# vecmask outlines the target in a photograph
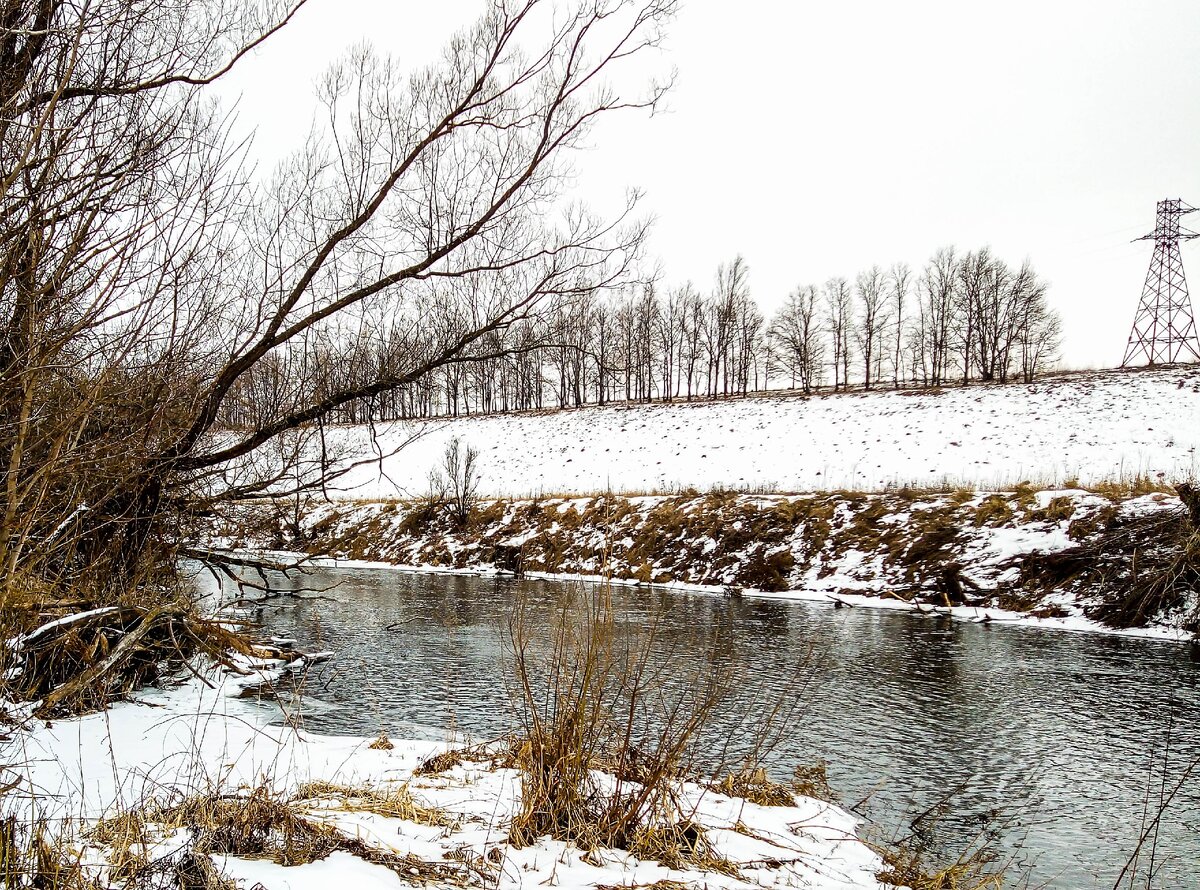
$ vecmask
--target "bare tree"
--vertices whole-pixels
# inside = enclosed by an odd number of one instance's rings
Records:
[[[458,436],[451,438],[444,452],[442,489],[445,493],[450,515],[455,524],[460,528],[465,528],[476,505],[479,480],[477,463],[479,455],[478,451],[469,445],[464,446]],[[435,490],[431,480],[431,491]]]
[[[911,284],[911,270],[907,263],[895,263],[889,270],[887,277],[887,286],[891,309],[891,320],[894,327],[894,336],[892,354],[893,386],[898,389],[903,376],[902,361],[902,352],[905,330],[905,307]]]
[[[848,282],[843,278],[833,278],[826,282],[824,289],[827,310],[826,318],[832,343],[832,362],[834,373],[834,390],[849,386],[850,347],[850,336],[853,319],[851,292]]]
[[[702,340],[705,328],[704,320],[705,304],[703,298],[689,281],[681,292],[680,324],[681,328],[681,351],[680,366],[688,402],[693,399],[694,387],[698,389],[699,384],[697,379],[698,365],[703,353]]]
[[[1057,312],[1050,308],[1046,299],[1047,286],[1034,272],[1027,261],[1015,277],[1014,288],[1014,344],[1023,382],[1032,383],[1036,376],[1057,358],[1061,343],[1061,320]]]
[[[994,259],[987,247],[965,254],[957,265],[954,296],[957,345],[962,374],[962,385],[967,385],[971,378],[971,371],[981,336],[985,298],[990,279],[995,272]]]
[[[938,250],[925,266],[918,284],[920,296],[917,347],[926,384],[940,387],[948,378],[952,334],[955,316],[955,287],[958,263],[954,247],[946,247]]]
[[[884,335],[887,324],[887,314],[886,285],[884,273],[878,265],[860,274],[856,277],[855,291],[859,306],[855,327],[855,336],[863,363],[863,388],[869,390],[879,374],[884,352]]]
[[[790,374],[791,388],[801,388],[807,395],[820,384],[825,353],[819,314],[817,287],[809,285],[795,288],[773,319],[768,332],[776,362]]]
[[[642,96],[621,95],[608,76],[659,44],[675,0],[598,0],[558,9],[541,45],[534,43],[548,0],[496,0],[477,24],[454,38],[436,63],[412,74],[367,50],[354,50],[319,82],[322,112],[311,139],[260,188],[204,88],[289,20],[294,7],[215,0],[174,4],[1,2],[0,145],[0,455],[5,463],[5,512],[0,528],[0,591],[6,599],[29,587],[119,596],[151,571],[171,571],[173,530],[187,513],[223,499],[276,492],[284,479],[316,485],[329,469],[320,459],[304,479],[263,456],[285,443],[340,411],[370,413],[398,393],[417,411],[432,411],[439,374],[452,365],[497,368],[503,386],[484,403],[536,404],[542,392],[535,360],[544,305],[624,286],[631,280],[645,229],[631,218],[636,193],[616,220],[604,220],[561,199],[572,151],[587,144],[596,122],[616,111],[654,108],[667,86],[653,82]],[[220,428],[231,404],[254,397],[236,429]]]

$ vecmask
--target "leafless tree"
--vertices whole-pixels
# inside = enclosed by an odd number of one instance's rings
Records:
[[[832,363],[834,374],[834,390],[849,386],[850,348],[850,340],[853,317],[851,290],[845,278],[833,278],[826,282],[824,289],[826,304],[826,318],[832,343]]]
[[[855,322],[855,337],[863,363],[863,389],[870,389],[874,380],[879,377],[885,348],[884,340],[885,332],[888,323],[885,274],[878,265],[857,275],[855,286],[859,309]]]
[[[1027,261],[1016,276],[1014,288],[1016,292],[1014,316],[1014,344],[1023,382],[1030,383],[1051,363],[1057,358],[1061,343],[1061,321],[1058,313],[1049,306],[1046,297],[1047,286],[1033,271]]]
[[[998,269],[989,249],[985,247],[964,255],[958,263],[954,295],[957,345],[962,375],[962,384],[966,385],[970,381],[972,368],[983,337],[988,290]]]
[[[955,317],[955,287],[958,265],[954,247],[945,247],[937,251],[925,266],[918,283],[920,300],[918,326],[915,339],[916,349],[925,382],[933,386],[939,386],[946,382],[949,371],[951,340]]]
[[[699,370],[698,366],[703,355],[702,340],[705,328],[704,320],[705,300],[689,281],[684,287],[680,296],[681,353],[680,368],[688,402],[692,400],[695,391],[699,385],[697,377]]]
[[[911,270],[907,264],[901,262],[893,265],[889,270],[887,276],[887,287],[891,310],[891,322],[894,328],[894,336],[892,354],[893,386],[898,389],[903,376],[902,357],[906,319],[905,312],[907,299],[911,285]]]
[[[477,465],[479,454],[477,450],[469,445],[463,445],[459,437],[455,436],[448,442],[443,459],[443,477],[441,489],[444,491],[451,518],[460,529],[466,526],[478,499],[479,478]],[[431,482],[431,491],[435,490]]]
[[[825,358],[825,346],[819,309],[817,287],[810,285],[795,288],[773,319],[769,331],[769,336],[776,363],[789,374],[792,388],[801,388],[807,395],[820,384]]]
[[[427,68],[412,73],[366,49],[355,50],[320,79],[321,114],[309,140],[263,184],[257,183],[206,87],[287,22],[296,7],[214,0],[167,4],[104,0],[83,4],[0,1],[0,454],[5,464],[5,508],[0,530],[0,594],[7,600],[30,587],[120,596],[149,571],[169,570],[179,520],[222,499],[262,495],[296,476],[261,457],[320,425],[338,410],[369,411],[399,393],[420,410],[430,410],[445,368],[497,365],[505,394],[536,401],[531,370],[545,305],[625,286],[631,280],[645,227],[632,219],[636,193],[616,220],[604,220],[561,199],[572,152],[587,144],[597,121],[617,111],[655,108],[667,85],[652,82],[641,96],[622,95],[608,77],[658,45],[675,0],[589,0],[546,14],[549,0],[497,0]],[[318,482],[326,467],[319,460],[302,484]]]

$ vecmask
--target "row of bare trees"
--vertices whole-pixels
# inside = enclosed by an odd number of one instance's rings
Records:
[[[773,319],[767,333],[768,353],[793,387],[810,393],[828,381],[836,391],[855,383],[869,389],[882,385],[940,386],[951,383],[1031,381],[1057,359],[1061,340],[1061,322],[1047,300],[1047,287],[1027,261],[1015,269],[985,248],[960,255],[953,247],[940,248],[917,274],[903,262],[884,270],[877,266],[858,274],[853,282],[837,277],[820,286],[808,285],[795,289]]]
[[[1060,322],[1046,300],[1046,287],[1027,262],[1014,270],[986,248],[964,254],[944,247],[916,274],[905,264],[867,269],[854,278],[797,287],[768,320],[750,294],[748,263],[740,256],[718,267],[712,288],[703,294],[690,283],[666,290],[653,281],[610,292],[585,292],[546,302],[539,312],[486,337],[487,353],[474,362],[450,364],[406,386],[340,406],[333,419],[351,423],[412,417],[500,412],[626,402],[723,397],[770,389],[789,389],[812,393],[823,388],[933,386],[951,383],[1030,381],[1057,357]],[[387,374],[390,366],[412,346],[375,332],[358,338],[331,340],[294,355],[288,370],[264,363],[227,405],[225,418],[232,426],[252,424],[291,400],[298,385],[319,394],[344,389]]]

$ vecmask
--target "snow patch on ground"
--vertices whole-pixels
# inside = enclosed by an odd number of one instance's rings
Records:
[[[520,777],[516,771],[468,761],[441,775],[413,777],[414,768],[447,745],[421,741],[393,741],[391,750],[373,750],[366,739],[324,737],[269,723],[275,709],[236,697],[247,683],[281,669],[278,662],[243,678],[208,671],[170,691],[148,690],[101,713],[47,724],[34,721],[10,733],[0,746],[7,772],[19,777],[19,786],[7,796],[8,813],[24,820],[38,816],[76,829],[75,841],[86,847],[84,859],[105,873],[104,849],[82,836],[86,826],[152,800],[177,802],[189,794],[242,794],[264,785],[284,796],[310,780],[385,790],[405,785],[418,803],[452,816],[448,825],[430,826],[348,807],[343,799],[310,798],[300,804],[305,817],[324,822],[378,850],[435,863],[474,862],[492,890],[548,885],[570,888],[648,884],[663,880],[727,890],[784,886],[817,890],[873,890],[882,886],[874,876],[883,867],[879,855],[857,838],[858,820],[838,806],[799,796],[794,807],[761,807],[683,783],[680,787],[682,810],[707,829],[720,852],[739,866],[740,878],[694,868],[672,869],[611,849],[586,862],[581,849],[547,838],[520,849],[507,845],[507,823],[520,804]],[[213,861],[242,888],[260,885],[275,890],[319,890],[336,885],[358,888],[410,887],[390,870],[340,850],[309,864],[287,867],[268,861],[220,855]],[[188,838],[181,830],[155,842],[152,858],[177,850]]]
[[[1074,479],[1085,485],[1162,473],[1170,480],[1200,473],[1200,367],[1134,372],[1104,372],[1055,378],[1028,385],[979,386],[912,393],[885,391],[812,397],[766,396],[720,402],[582,408],[564,411],[379,425],[380,447],[386,455],[413,436],[418,438],[394,456],[353,469],[338,484],[341,497],[371,499],[411,495],[427,489],[429,469],[439,466],[447,441],[456,435],[479,451],[484,494],[522,498],[533,494],[666,491],[720,487],[776,491],[878,490],[901,487],[967,486],[1000,490],[1027,479],[1047,488]],[[378,453],[365,427],[328,429],[327,442],[366,459]]]

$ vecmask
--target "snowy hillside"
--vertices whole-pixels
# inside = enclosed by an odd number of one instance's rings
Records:
[[[1082,485],[1163,473],[1168,480],[1200,473],[1200,367],[1131,373],[1103,372],[1050,379],[1030,385],[978,386],[909,394],[889,392],[812,397],[764,397],[724,402],[597,408],[380,426],[378,447],[386,455],[415,433],[419,437],[396,455],[354,469],[340,482],[344,498],[388,498],[425,490],[429,471],[439,464],[447,441],[455,435],[481,452],[482,494],[520,497],[545,493],[644,492],[723,487],[781,491],[878,490],[891,487],[961,485],[998,489],[1025,480],[1048,486],[1077,478]],[[363,459],[377,453],[364,428],[349,428],[331,434]]]

